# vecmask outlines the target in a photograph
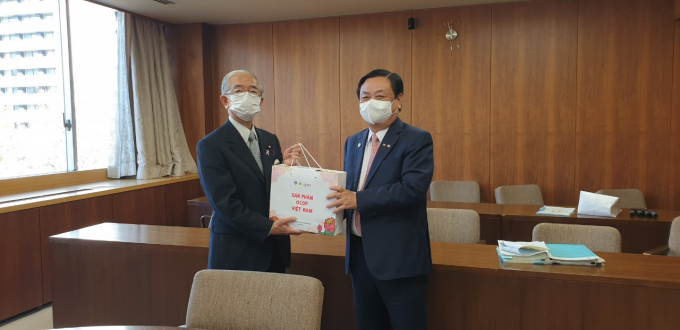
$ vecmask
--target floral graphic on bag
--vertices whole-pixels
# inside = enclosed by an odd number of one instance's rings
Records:
[[[324,220],[323,227],[320,224],[317,228],[319,234],[321,234],[333,236],[335,232],[336,227],[335,220],[334,218],[328,218]]]
[[[269,219],[272,221],[277,221],[279,218],[274,210],[270,210]]]

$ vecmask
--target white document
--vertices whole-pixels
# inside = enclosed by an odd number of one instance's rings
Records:
[[[581,191],[578,206],[578,214],[599,216],[615,218],[621,211],[621,209],[615,206],[619,198],[617,197],[610,196]]]
[[[549,250],[545,243],[537,241],[533,242],[515,242],[498,240],[500,251],[503,255],[504,254],[519,256],[529,256],[541,253]]]
[[[557,207],[551,206],[544,206],[535,214],[539,215],[558,216],[563,216],[568,217],[572,215],[576,209],[572,208]]]

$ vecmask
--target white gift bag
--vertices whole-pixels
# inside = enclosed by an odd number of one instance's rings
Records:
[[[578,206],[578,214],[610,217],[615,218],[621,211],[621,209],[615,206],[619,198],[617,197],[610,196],[581,191]]]
[[[342,213],[334,214],[332,209],[325,208],[332,201],[326,199],[327,195],[333,192],[329,187],[334,186],[346,187],[346,172],[323,169],[319,166],[318,168],[307,166],[290,166],[281,164],[272,166],[270,205],[269,217],[273,221],[282,218],[293,216],[297,217],[297,221],[290,223],[290,227],[308,232],[334,236],[342,234],[345,224]],[[300,144],[303,156],[307,159],[308,151]]]

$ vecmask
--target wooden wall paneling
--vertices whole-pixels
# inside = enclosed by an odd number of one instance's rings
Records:
[[[404,91],[403,106],[400,117],[404,122],[411,123],[411,87],[412,83],[411,72],[411,32],[407,28],[407,20],[411,15],[411,11],[349,16],[340,17],[340,107],[341,119],[340,144],[343,149],[346,138],[368,127],[367,123],[361,117],[359,111],[359,102],[356,92],[359,79],[367,73],[375,69],[385,69],[399,74],[404,82]]]
[[[40,242],[42,253],[42,263],[43,303],[49,303],[52,299],[51,276],[51,266],[49,247],[49,237],[55,235],[101,223],[106,222],[111,222],[112,216],[112,200],[111,195],[98,197],[47,206],[39,208],[40,216]]]
[[[298,142],[303,143],[323,168],[342,169],[341,157],[342,153],[339,141],[341,132],[339,90],[339,18],[322,18],[317,19],[275,22],[273,27],[274,67],[274,85],[276,97],[276,132],[283,149]]]
[[[202,29],[203,47],[202,51],[203,57],[203,81],[204,87],[203,91],[204,107],[202,110],[204,114],[204,136],[211,132],[216,128],[214,114],[215,102],[219,103],[219,93],[216,98],[215,90],[219,90],[219,87],[215,88],[213,80],[213,67],[214,63],[213,58],[214,54],[213,50],[215,41],[215,26],[206,24],[202,24]]]
[[[574,190],[575,158],[576,84],[578,0],[561,1],[521,2],[493,5],[491,64],[491,118],[490,181],[492,189],[504,185],[527,184],[538,184],[542,189],[545,202],[552,205],[573,205],[577,203],[577,196]]]
[[[676,20],[680,19],[680,0],[675,0],[674,11],[674,16]]]
[[[253,72],[258,78],[264,89],[264,102],[260,112],[254,120],[255,125],[270,132],[275,134],[275,95],[272,41],[272,23],[255,23],[253,24],[221,25],[215,27],[215,35],[213,51],[213,72],[212,77],[213,81],[212,92],[214,115],[214,123],[215,129],[225,123],[228,118],[228,114],[219,100],[221,93],[222,78],[232,70],[243,69]]]
[[[206,119],[204,92],[206,87],[204,83],[204,70],[203,23],[198,23],[172,25],[165,28],[173,79],[182,123],[191,154],[196,160],[196,147],[199,140],[206,135],[205,125]]]
[[[112,222],[121,223],[159,225],[165,225],[166,216],[165,193],[165,188],[161,186],[156,187],[126,192],[112,195]]]
[[[0,214],[0,321],[42,305],[42,283],[39,216],[38,208],[10,213]]]
[[[638,188],[644,192],[648,208],[668,208],[670,122],[674,31],[672,0],[615,0],[583,1],[579,5],[578,52],[578,77],[576,189],[591,191],[610,188]]]
[[[205,196],[201,186],[199,180],[193,180],[164,186],[165,190],[165,197],[166,219],[165,225],[170,226],[189,226],[187,202],[188,200],[200,197]]]
[[[669,198],[668,209],[680,209],[680,22],[675,22],[674,54],[673,75],[673,95],[671,119],[670,162],[670,175]],[[678,8],[676,1],[676,12]]]
[[[413,125],[425,129],[433,135],[434,143],[435,171],[434,180],[472,180],[480,183],[482,202],[494,201],[489,181],[490,77],[491,29],[491,6],[468,6],[414,11],[413,16],[416,20],[416,28],[412,33],[412,119]],[[459,38],[452,42],[445,39],[446,28],[442,24],[451,21],[459,34]]]

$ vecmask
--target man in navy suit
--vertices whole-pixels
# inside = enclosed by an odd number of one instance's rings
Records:
[[[263,271],[284,273],[291,260],[289,235],[300,235],[301,231],[292,228],[287,224],[296,220],[294,216],[273,221],[268,218],[271,181],[271,166],[280,161],[290,165],[294,159],[299,157],[300,148],[294,145],[282,153],[279,142],[275,135],[253,126],[253,119],[260,109],[263,99],[263,88],[254,74],[244,70],[235,70],[226,75],[222,83],[222,94],[220,99],[230,116],[226,123],[199,141],[197,148],[198,160],[198,168],[201,184],[213,211],[210,228],[209,269],[218,269]]]
[[[351,275],[358,321],[360,329],[427,329],[425,299],[427,279],[432,267],[426,207],[426,194],[433,175],[433,142],[430,133],[402,122],[398,117],[402,107],[403,83],[399,76],[386,70],[375,70],[360,79],[357,92],[360,102],[360,113],[370,128],[349,137],[345,144],[344,169],[347,173],[347,187],[331,187],[336,191],[328,195],[328,199],[337,199],[327,207],[337,207],[335,212],[343,212],[347,220],[346,269]]]

